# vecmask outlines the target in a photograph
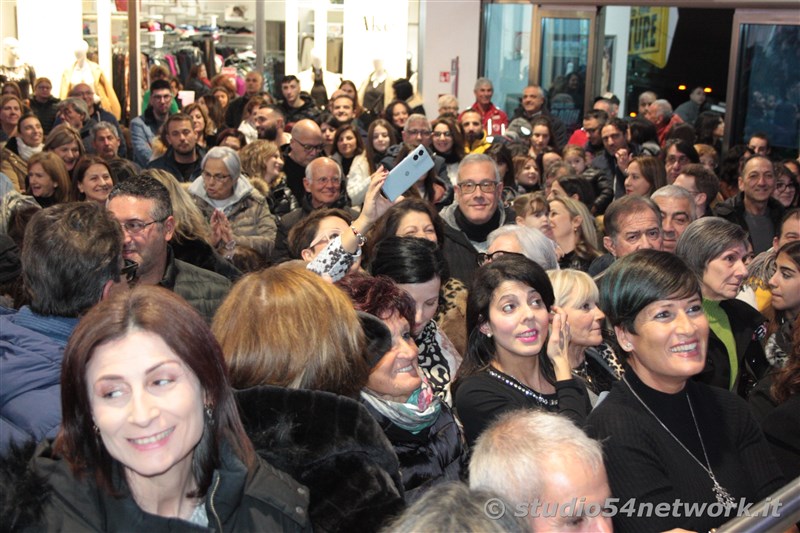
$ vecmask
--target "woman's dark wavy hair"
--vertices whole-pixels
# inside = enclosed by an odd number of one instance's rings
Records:
[[[409,197],[390,207],[376,222],[367,236],[367,243],[363,248],[364,258],[361,262],[368,262],[374,255],[374,250],[381,241],[396,234],[403,216],[411,212],[427,214],[431,220],[437,237],[437,244],[440,249],[444,241],[444,223],[433,206],[427,201],[421,198]]]
[[[656,301],[668,299],[682,299],[696,295],[701,296],[699,279],[682,259],[671,253],[649,249],[640,250],[615,261],[600,279],[599,286],[600,300],[599,305],[612,327],[619,327],[631,333],[636,333],[634,322],[639,313],[648,305]]]
[[[792,396],[800,394],[800,315],[799,313],[794,322],[792,332],[792,351],[787,362],[782,370],[775,376],[773,384],[770,390],[772,396],[775,401],[780,404],[788,400]]]
[[[353,302],[355,309],[376,316],[382,320],[386,320],[396,313],[408,321],[410,326],[414,325],[416,310],[416,304],[410,295],[405,291],[399,288],[392,279],[386,276],[370,276],[364,273],[354,273],[346,276],[336,283],[350,298]]]
[[[468,345],[462,364],[459,369],[454,386],[462,379],[479,372],[488,366],[496,356],[495,341],[480,331],[480,327],[489,320],[490,305],[495,291],[505,281],[518,281],[538,291],[549,313],[555,299],[551,283],[544,269],[533,261],[521,256],[504,255],[483,266],[477,270],[470,287],[467,305],[467,323]],[[542,349],[539,355],[540,372],[549,382],[556,383],[552,363],[547,356],[546,349]]]
[[[781,403],[787,400],[794,395],[800,394],[800,313],[792,326],[792,351],[787,362],[782,370],[776,374],[771,390],[772,395],[776,402]],[[796,268],[800,269],[800,241],[795,241],[784,244],[777,252],[776,257],[785,253],[794,264]],[[777,320],[785,319],[786,315],[785,311],[776,311]],[[798,210],[794,209],[795,215]]]
[[[437,276],[443,282],[449,279],[449,267],[442,251],[434,242],[424,238],[391,236],[379,242],[375,249],[375,255],[370,265],[372,274],[376,276],[383,275],[389,277],[397,284],[410,284],[425,283]]]
[[[104,344],[121,339],[132,331],[139,330],[158,335],[196,376],[203,390],[205,404],[213,410],[212,421],[206,419],[202,436],[194,451],[192,470],[198,489],[188,496],[203,497],[210,486],[214,470],[220,466],[220,449],[224,441],[249,469],[255,460],[254,451],[242,425],[228,379],[227,369],[221,349],[204,319],[178,295],[161,287],[140,285],[130,291],[123,291],[101,302],[86,314],[73,333],[64,352],[61,380],[62,426],[55,443],[56,452],[66,459],[74,475],[79,478],[88,473],[93,474],[98,485],[114,495],[121,491],[113,483],[115,473],[124,479],[124,466],[111,457],[94,429],[87,377],[87,368],[97,348]]]
[[[711,111],[705,111],[700,113],[695,121],[694,126],[696,134],[696,143],[701,144],[707,144],[712,146],[716,145],[713,133],[719,125],[724,120],[721,114]]]
[[[454,119],[444,116],[446,117],[440,117],[431,122],[431,129],[435,130],[436,126],[440,124],[445,124],[452,135],[453,145],[450,151],[450,154],[439,154],[444,157],[447,155],[452,155],[458,162],[465,156],[464,149],[465,143],[463,133],[460,127]]]

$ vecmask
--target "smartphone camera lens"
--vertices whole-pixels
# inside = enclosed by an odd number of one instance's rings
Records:
[[[415,160],[415,161],[419,159],[419,156],[418,155],[414,155],[413,159]]]

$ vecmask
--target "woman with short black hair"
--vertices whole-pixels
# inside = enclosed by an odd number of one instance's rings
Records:
[[[705,531],[718,527],[734,516],[741,501],[756,503],[784,485],[781,473],[746,403],[729,392],[692,380],[705,369],[709,324],[703,309],[701,287],[695,274],[678,256],[667,252],[647,249],[638,251],[615,261],[600,279],[600,305],[614,331],[621,349],[627,353],[624,376],[590,415],[587,423],[589,436],[604,442],[605,460],[611,491],[620,502],[635,501],[637,505],[656,505],[662,502],[679,502],[699,509],[696,513],[649,515],[617,513],[613,518],[615,530],[627,531],[683,529]]]

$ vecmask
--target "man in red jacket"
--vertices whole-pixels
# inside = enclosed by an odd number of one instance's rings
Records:
[[[470,109],[480,113],[484,131],[489,136],[503,135],[509,123],[507,114],[503,111],[495,106],[491,101],[493,94],[493,83],[487,78],[478,78],[474,87],[474,92],[476,100]]]

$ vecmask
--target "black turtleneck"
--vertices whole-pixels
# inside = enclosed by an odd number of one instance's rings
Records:
[[[455,220],[457,224],[470,241],[477,242],[485,242],[489,234],[500,226],[501,213],[500,212],[501,207],[498,206],[491,218],[486,222],[482,224],[475,224],[471,222],[465,217],[460,209],[455,209]]]

